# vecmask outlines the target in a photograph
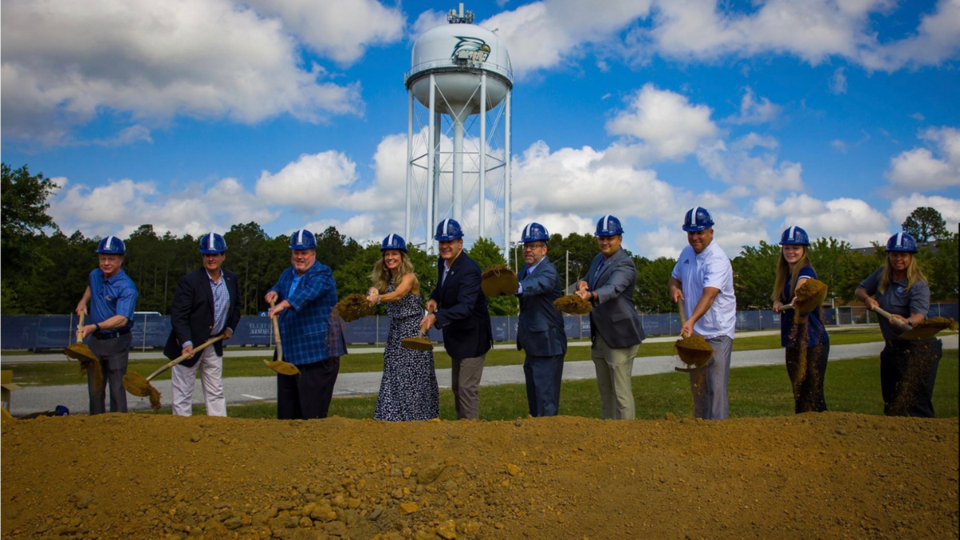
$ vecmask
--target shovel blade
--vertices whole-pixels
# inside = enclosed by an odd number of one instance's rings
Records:
[[[84,364],[97,361],[96,357],[90,348],[85,343],[75,343],[64,349],[63,352],[69,358],[77,360]]]
[[[401,346],[408,349],[420,351],[432,351],[434,347],[427,337],[411,337],[409,338],[405,338],[401,340]]]
[[[290,363],[282,361],[270,361],[264,360],[265,365],[279,374],[286,375],[296,375],[300,373],[299,369],[294,365]]]

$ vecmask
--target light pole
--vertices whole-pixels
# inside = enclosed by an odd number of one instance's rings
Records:
[[[565,294],[569,294],[569,250],[566,250],[565,255],[565,291],[564,289]]]

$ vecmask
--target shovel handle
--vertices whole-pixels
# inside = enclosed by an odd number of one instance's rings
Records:
[[[275,315],[271,317],[274,333],[277,355],[277,362],[282,361],[282,351],[281,338],[278,321],[277,317]],[[275,306],[275,302],[271,301],[270,304],[271,308]]]
[[[194,348],[192,353],[188,354],[184,354],[177,358],[167,363],[151,374],[146,378],[147,382],[151,380],[161,373],[184,361],[203,349],[216,342],[224,339],[225,335],[222,334],[210,339],[197,347]]]
[[[82,329],[84,325],[84,314],[82,311],[79,315],[79,319],[77,328],[76,333],[76,337],[77,343],[82,343],[83,336],[82,335]]]
[[[686,323],[686,319],[683,306],[683,302],[682,300],[678,302],[677,303],[678,307],[681,321],[681,325],[684,325]],[[681,332],[681,337],[686,337],[682,335],[682,333]]]
[[[908,330],[912,328],[912,326],[902,322],[898,319],[893,317],[890,313],[884,310],[878,306],[872,308],[875,312],[884,317],[892,324],[901,330]]]

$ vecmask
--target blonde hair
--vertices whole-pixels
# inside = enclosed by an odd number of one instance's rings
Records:
[[[391,281],[391,272],[384,263],[383,255],[376,263],[370,276],[374,287],[376,287],[381,294],[386,292]],[[396,276],[392,276],[392,282],[395,288],[399,285],[402,279],[405,275],[414,273],[414,269],[411,261],[406,253],[398,250],[400,254],[401,259]]]
[[[795,290],[799,272],[804,266],[810,265],[808,255],[809,253],[808,246],[800,246],[804,249],[801,257],[793,267],[786,260],[784,256],[782,246],[779,258],[776,274],[774,289],[771,297],[774,302],[779,301],[783,290],[788,279]],[[794,296],[790,294],[787,299],[787,303]]]
[[[927,284],[927,279],[920,269],[916,256],[911,253],[911,260],[906,271],[907,275],[907,286],[905,291],[909,291],[915,283],[919,280]],[[886,260],[881,273],[878,285],[878,291],[883,295],[887,287],[892,281],[893,275],[893,270],[890,261],[890,254],[888,251]]]

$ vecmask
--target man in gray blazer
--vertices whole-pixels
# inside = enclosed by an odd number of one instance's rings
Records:
[[[598,387],[601,399],[601,419],[635,419],[635,406],[631,381],[633,364],[639,345],[645,337],[639,316],[633,304],[633,296],[637,275],[635,264],[622,248],[622,228],[618,218],[608,214],[598,221],[595,233],[601,253],[595,257],[585,278],[578,282],[576,294],[594,304],[590,317],[592,346],[591,355],[595,365]]]
[[[527,351],[523,367],[530,415],[536,417],[558,415],[563,365],[567,345],[562,315],[552,303],[563,294],[557,270],[547,257],[549,234],[543,226],[534,222],[524,228],[522,237],[524,264],[520,272],[518,293],[520,309],[517,337],[517,349]]]

